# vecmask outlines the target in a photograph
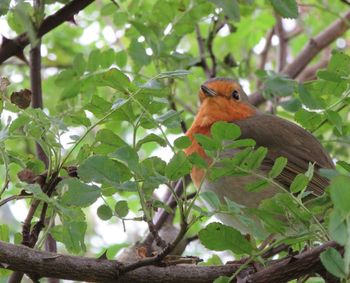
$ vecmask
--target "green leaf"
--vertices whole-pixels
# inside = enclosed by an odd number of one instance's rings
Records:
[[[133,148],[128,145],[127,145],[117,149],[117,150],[110,154],[109,155],[110,157],[115,158],[121,161],[127,165],[131,170],[136,171],[138,170],[139,158],[139,157],[137,153]]]
[[[122,243],[120,244],[115,244],[111,246],[109,246],[106,252],[107,259],[111,260],[115,259],[115,258],[117,254],[121,249],[130,246],[126,243]]]
[[[210,223],[207,227],[201,230],[198,235],[201,242],[205,247],[211,250],[219,251],[230,250],[237,254],[250,254],[253,249],[249,242],[240,232],[229,226],[224,225],[220,223],[214,222],[215,223]]]
[[[217,266],[222,265],[224,264],[219,256],[215,254],[213,254],[210,258],[203,263],[199,263],[199,265],[204,266]]]
[[[331,238],[337,242],[341,245],[345,246],[347,240],[349,236],[349,235],[345,219],[340,210],[336,209],[333,209],[330,214],[329,223],[329,228],[328,228]]]
[[[50,230],[50,232],[54,238],[56,240],[63,243],[68,251],[77,254],[82,252],[86,250],[86,247],[84,243],[84,238],[87,227],[87,224],[84,222],[80,222],[77,221],[73,222],[65,222],[64,225],[57,225]]]
[[[299,14],[298,13],[298,9],[297,2],[294,0],[270,0],[271,3],[274,8],[282,17],[287,18],[297,18]]]
[[[88,185],[82,182],[75,178],[64,179],[59,185],[59,189],[60,187],[64,192],[63,197],[62,195],[61,201],[63,204],[82,207],[87,207],[94,203],[101,195],[100,188],[94,185]]]
[[[237,140],[232,142],[233,143],[228,143],[224,145],[224,148],[227,149],[241,148],[248,147],[252,147],[256,145],[256,144],[255,140],[251,139],[241,139]]]
[[[114,209],[117,215],[121,218],[126,217],[129,211],[129,209],[127,201],[123,200],[120,201],[119,201],[115,204],[115,208]]]
[[[74,69],[77,75],[80,76],[84,74],[86,66],[86,63],[84,58],[82,54],[77,54],[75,58],[74,59],[73,63]]]
[[[211,128],[211,133],[213,138],[220,142],[226,140],[234,140],[240,136],[241,135],[241,131],[239,127],[240,126],[234,125],[236,124],[220,121],[215,123],[214,123]]]
[[[38,184],[31,184],[26,187],[26,190],[32,193],[36,199],[42,200],[43,201],[49,203],[51,202],[51,200],[42,190]]]
[[[165,113],[157,117],[156,118],[155,120],[160,123],[169,128],[175,128],[179,126],[180,122],[180,113],[176,111],[172,110],[170,110]]]
[[[106,205],[101,205],[97,210],[97,214],[100,219],[105,221],[110,219],[113,215],[113,213],[110,207]]]
[[[112,49],[108,49],[103,52],[102,52],[99,60],[102,68],[109,68],[111,65],[115,63],[115,51]],[[117,70],[119,69],[114,69]]]
[[[330,188],[330,192],[331,198],[336,209],[338,209],[344,213],[349,213],[350,211],[350,176],[339,175],[339,176],[334,177],[331,181]]]
[[[237,0],[208,0],[213,3],[217,6],[217,7],[222,9],[224,14],[226,14],[230,20],[233,20],[238,22],[240,19],[240,11],[239,6]]]
[[[215,283],[230,283],[231,281],[230,277],[225,276],[221,276],[217,278],[212,282]]]
[[[208,166],[207,162],[196,152],[195,152],[188,156],[188,160],[195,166],[199,168],[207,168]]]
[[[338,73],[326,70],[321,70],[317,71],[317,77],[324,80],[338,83],[342,81],[342,79],[340,75]]]
[[[329,63],[327,67],[327,70],[336,74],[340,77],[344,77],[341,79],[344,79],[349,76],[350,70],[350,56],[342,51],[334,50],[333,49],[331,58]]]
[[[324,100],[321,98],[318,90],[315,90],[315,88],[313,84],[308,83],[304,85],[300,83],[298,87],[299,97],[301,101],[307,108],[312,109],[323,109],[325,106]]]
[[[151,61],[151,57],[147,55],[145,49],[143,45],[135,40],[132,40],[129,46],[128,51],[129,54],[132,59],[136,65],[140,67],[143,66],[148,65]]]
[[[339,161],[338,160],[337,165],[339,165],[347,171],[350,172],[350,164],[344,161]]]
[[[97,155],[90,157],[81,164],[78,170],[78,174],[81,179],[86,182],[93,182],[102,183],[106,182],[112,185],[117,185],[120,183],[130,179],[131,175],[129,170],[124,165],[112,160],[107,157],[103,156]]]
[[[264,95],[268,97],[268,98],[272,96],[289,96],[293,94],[294,92],[296,82],[292,80],[275,74],[271,75],[273,76],[268,77],[268,78],[265,82]]]
[[[322,121],[322,117],[323,118],[321,114],[316,112],[310,112],[304,109],[299,109],[295,114],[295,120],[303,126],[311,131],[318,127]]]
[[[327,250],[321,253],[320,258],[322,263],[327,270],[328,271],[332,274],[338,278],[345,278],[347,277],[345,273],[344,264],[343,258],[341,256],[338,251],[333,248],[328,248]]]
[[[213,151],[217,150],[220,148],[220,144],[218,141],[211,138],[205,135],[201,134],[196,134],[194,135],[195,139],[201,147],[206,150]]]
[[[161,208],[163,209],[170,214],[174,213],[173,209],[172,209],[166,204],[158,200],[153,200],[152,203],[152,207],[157,208]]]
[[[210,206],[215,210],[219,210],[220,208],[221,203],[218,197],[215,193],[216,192],[210,191],[207,191],[200,193],[200,197]]]
[[[90,52],[87,64],[87,70],[91,72],[96,71],[100,64],[99,60],[100,56],[101,56],[100,51],[95,49]]]
[[[0,3],[0,16],[5,15],[7,14],[11,0],[2,0]]]
[[[343,120],[341,116],[336,111],[328,110],[326,112],[326,116],[328,120],[339,132],[342,136],[342,128]]]
[[[102,6],[101,11],[100,9],[101,16],[107,16],[111,15],[116,11],[117,11],[115,4],[111,2],[112,3],[107,3],[106,5]]]
[[[290,112],[294,113],[299,110],[302,106],[302,105],[299,99],[291,98],[287,98],[289,99],[284,100],[279,103],[284,109]]]
[[[122,92],[125,92],[129,87],[130,89],[130,81],[128,77],[122,72],[115,68],[113,68],[102,74],[102,81],[107,85],[113,88]]]
[[[100,144],[94,147],[94,152],[98,153],[99,154],[107,154],[114,151],[118,148],[127,145],[126,142],[117,135],[110,130],[108,129],[102,129],[96,133],[95,142],[99,142]]]
[[[190,139],[188,139],[190,138],[186,136],[182,136],[178,138],[174,141],[174,146],[180,149],[184,149],[190,147],[192,143]]]
[[[261,191],[268,186],[269,182],[266,180],[258,180],[258,181],[251,183],[245,185],[245,189],[249,192],[259,192]]]
[[[120,68],[124,68],[126,66],[127,62],[127,53],[123,50],[122,50],[116,53],[116,63]]]
[[[4,224],[0,225],[0,241],[9,242],[10,240],[10,233],[8,225]]]
[[[262,162],[266,156],[268,151],[267,148],[263,147],[259,147],[258,149],[252,152],[250,156],[245,160],[245,165],[248,169],[253,170],[259,168]]]
[[[111,109],[112,105],[111,103],[100,97],[96,95],[93,95],[90,103],[85,106],[85,109],[90,111],[91,112],[96,115],[105,115],[107,111],[108,111]]]
[[[273,179],[280,175],[287,164],[288,160],[288,159],[282,156],[281,156],[276,159],[272,168],[269,172],[268,175],[269,178]]]
[[[305,175],[306,174],[299,173],[294,179],[291,185],[290,186],[290,191],[293,193],[297,193],[305,189],[309,182],[308,176],[307,178]]]
[[[191,165],[184,152],[180,151],[174,155],[170,161],[167,165],[165,170],[165,174],[168,179],[174,181],[184,176],[189,173],[191,169]]]
[[[136,149],[138,150],[142,147],[141,146],[147,143],[154,142],[158,144],[163,147],[165,147],[167,145],[165,140],[161,137],[155,134],[152,133],[139,140],[136,145]]]

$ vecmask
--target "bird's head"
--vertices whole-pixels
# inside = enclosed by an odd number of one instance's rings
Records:
[[[215,78],[207,81],[200,86],[199,96],[201,104],[195,121],[202,127],[209,127],[214,123],[218,121],[232,121],[245,119],[256,114],[256,108],[249,103],[247,95],[244,92],[239,84],[235,81],[231,79],[221,78]]]

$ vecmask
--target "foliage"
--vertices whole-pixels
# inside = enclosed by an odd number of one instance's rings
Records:
[[[169,212],[176,211],[175,224],[180,224],[188,234],[199,234],[201,252],[228,250],[236,259],[248,255],[258,262],[269,247],[258,248],[269,233],[281,235],[272,247],[285,242],[296,252],[332,239],[346,248],[343,255],[331,248],[322,254],[321,261],[329,272],[344,280],[350,278],[350,170],[348,145],[350,141],[350,124],[348,114],[350,99],[350,58],[348,50],[340,50],[335,44],[327,66],[318,71],[315,80],[299,81],[278,72],[278,63],[272,55],[261,70],[259,43],[274,26],[279,18],[298,18],[298,23],[305,32],[289,40],[290,55],[295,57],[306,43],[338,17],[345,7],[341,1],[328,1],[327,6],[312,0],[305,8],[293,0],[247,1],[164,0],[140,1],[135,0],[111,1],[97,1],[76,16],[77,26],[65,23],[48,33],[42,40],[43,110],[28,108],[28,89],[31,81],[26,66],[14,58],[1,66],[0,94],[1,128],[0,133],[1,201],[17,197],[28,209],[36,199],[48,204],[46,216],[48,221],[34,248],[42,249],[49,232],[69,253],[80,254],[90,253],[101,254],[106,248],[108,258],[113,258],[120,249],[134,243],[125,241],[93,247],[91,237],[99,236],[94,223],[104,221],[119,225],[115,234],[122,233],[122,224],[140,221],[151,222],[156,211],[162,208]],[[321,172],[332,180],[324,195],[302,202],[309,194],[307,187],[315,169],[311,163],[308,171],[299,173],[287,189],[276,181],[288,162],[285,157],[277,157],[267,176],[260,174],[259,169],[268,152],[266,148],[255,146],[255,140],[240,139],[241,131],[237,125],[219,121],[211,127],[211,136],[198,134],[194,137],[214,162],[209,165],[197,154],[186,156],[183,150],[191,145],[189,138],[183,135],[182,124],[189,127],[193,121],[199,87],[214,69],[216,76],[233,78],[243,83],[245,91],[250,93],[259,88],[278,115],[296,122],[316,136],[338,163],[335,169]],[[272,185],[280,191],[275,196],[262,202],[258,209],[250,209],[227,198],[222,199],[213,192],[204,192],[189,185],[185,190],[184,198],[176,196],[177,210],[157,197],[167,188],[174,189],[173,181],[183,180],[194,166],[203,169],[208,180],[214,182],[221,177],[253,175],[257,180],[246,187],[247,192],[259,192]],[[9,39],[27,31],[32,45],[36,42],[36,30],[44,17],[56,11],[69,1],[45,1],[44,13],[29,1],[0,1],[0,19],[9,25]],[[9,223],[0,225],[0,240],[19,243],[24,239],[19,234],[24,217],[14,219],[10,212]],[[210,217],[221,214],[234,216],[244,224],[252,237],[249,241],[236,229],[217,222],[206,224]],[[57,187],[50,193],[36,180],[40,176],[49,181],[62,177]],[[36,154],[36,143],[40,145],[48,160],[47,166]],[[229,149],[240,149],[239,153],[229,158],[223,154]],[[40,205],[31,222],[36,223],[44,206]],[[220,277],[214,282],[228,282],[228,277]],[[279,49],[273,46],[270,52],[275,56]],[[96,38],[90,34],[94,28],[98,30]],[[203,202],[210,204],[208,209],[202,206]],[[194,199],[185,198],[194,192]],[[319,55],[312,63],[322,60]],[[9,207],[13,210],[16,206],[12,202]],[[208,49],[201,52],[202,45]],[[319,16],[323,21],[314,21]]]

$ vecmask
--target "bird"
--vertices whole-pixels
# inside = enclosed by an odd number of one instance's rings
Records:
[[[229,78],[214,78],[206,81],[200,86],[199,95],[200,105],[192,125],[186,133],[192,144],[184,150],[187,156],[197,152],[209,165],[212,161],[195,138],[196,134],[211,136],[210,128],[215,122],[222,121],[238,125],[241,130],[241,139],[249,138],[255,140],[257,146],[267,147],[268,152],[259,169],[261,173],[266,175],[271,169],[276,159],[280,156],[286,157],[288,161],[281,174],[275,178],[276,182],[288,189],[296,175],[307,172],[310,163],[314,164],[314,172],[312,180],[308,183],[308,189],[312,195],[318,196],[322,195],[325,189],[329,184],[329,180],[319,174],[319,168],[334,168],[334,164],[330,156],[317,139],[305,129],[294,123],[271,114],[264,113],[252,105],[238,82]],[[258,208],[262,201],[272,197],[282,191],[272,185],[259,192],[248,192],[244,186],[257,180],[255,176],[225,176],[213,181],[209,181],[205,174],[205,169],[193,167],[191,173],[192,181],[198,189],[201,185],[202,191],[214,191],[219,198],[223,202],[226,198],[242,206],[253,209]],[[224,214],[217,217],[223,222],[234,227],[243,233],[248,234],[249,230],[246,224],[236,217]],[[226,157],[233,157],[240,149],[230,149],[222,154]]]

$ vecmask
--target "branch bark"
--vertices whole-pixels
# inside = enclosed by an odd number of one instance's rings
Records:
[[[347,31],[349,28],[348,21],[350,21],[350,10],[345,13],[343,17],[335,21],[329,26],[321,32],[314,38],[310,40],[296,58],[288,65],[283,69],[281,73],[288,76],[293,79],[297,77],[305,68],[318,53]],[[248,98],[253,105],[258,106],[264,102],[265,100],[261,93],[262,92],[257,91]]]
[[[210,266],[182,265],[162,267],[153,266],[141,267],[135,270],[129,272],[123,273],[124,264],[113,260],[99,259],[63,255],[46,252],[36,251],[26,247],[7,243],[0,241],[0,261],[3,267],[9,269],[27,273],[34,273],[41,277],[51,277],[72,280],[94,282],[94,281],[103,282],[166,282],[170,283],[174,282],[189,282],[194,283],[211,282],[216,278],[220,276],[230,276],[239,268],[240,264],[231,264],[220,266]],[[329,247],[333,247],[340,248],[335,242],[327,242],[327,243],[302,253],[296,256],[275,262],[271,262],[269,266],[255,273],[253,268],[249,267],[245,269],[239,274],[239,278],[245,282],[285,282],[309,274],[325,272],[318,256]]]
[[[199,51],[200,63],[205,73],[207,78],[210,78],[211,72],[207,63],[205,53],[204,39],[202,37],[200,33],[200,29],[198,24],[196,24],[195,28]]]
[[[70,20],[77,13],[85,8],[95,0],[73,0],[66,5],[55,13],[49,16],[43,21],[38,30],[38,37],[40,38],[44,35],[52,30],[64,22]],[[0,49],[0,64],[1,64],[10,57],[15,56],[22,53],[23,49],[29,44],[29,38],[27,33],[23,33],[13,39],[4,40]]]
[[[279,39],[278,53],[277,68],[279,72],[283,70],[285,67],[287,60],[287,41],[285,31],[283,27],[282,20],[280,16],[276,14],[275,15],[276,21],[275,32]]]

